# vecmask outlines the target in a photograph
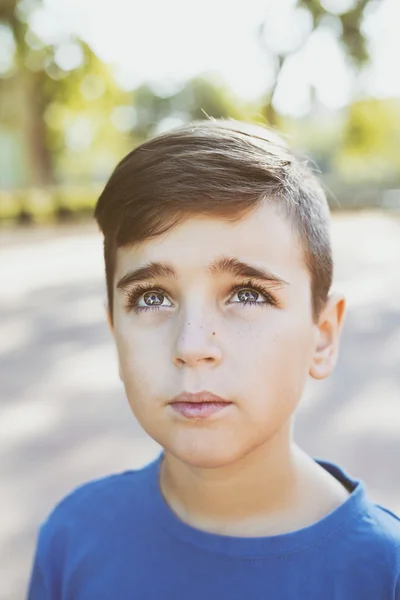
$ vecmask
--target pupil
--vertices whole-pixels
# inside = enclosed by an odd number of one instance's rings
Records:
[[[244,302],[253,301],[257,300],[259,294],[256,292],[249,290],[245,290],[247,291],[243,291],[239,292],[239,297],[242,296],[240,299],[244,301]]]
[[[152,305],[162,304],[162,299],[160,303],[159,298],[162,294],[151,292],[148,293],[146,293],[144,297],[144,301],[149,304]]]

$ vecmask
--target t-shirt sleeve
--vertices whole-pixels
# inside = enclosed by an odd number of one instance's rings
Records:
[[[28,589],[27,600],[50,600],[51,598],[45,581],[45,577],[43,572],[38,562],[39,561],[35,561],[33,567],[30,578]]]
[[[60,501],[56,505],[41,524],[38,531],[35,551],[28,584],[27,600],[59,600],[62,596],[62,590],[68,586],[70,571],[74,562],[76,552],[81,552],[85,540],[83,532],[82,523],[89,521],[92,512],[90,501],[85,502],[85,496],[86,490],[92,491],[89,485],[78,488]]]
[[[42,530],[40,530],[38,535],[36,547],[28,585],[27,600],[51,600],[51,597],[46,580],[45,572],[43,562],[43,558],[44,548]]]
[[[55,522],[51,519],[45,521],[40,527],[38,532],[36,546],[28,584],[27,600],[57,600],[60,596],[60,586],[62,566],[62,554],[64,543],[64,538],[62,530],[60,531],[59,524],[55,518]]]

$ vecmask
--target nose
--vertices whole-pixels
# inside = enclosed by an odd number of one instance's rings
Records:
[[[180,367],[185,366],[194,367],[207,364],[211,366],[217,366],[222,361],[222,351],[220,343],[215,330],[215,325],[200,316],[192,316],[183,319],[178,331],[174,354],[174,364]]]

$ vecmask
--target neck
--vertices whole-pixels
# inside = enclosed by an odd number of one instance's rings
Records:
[[[304,488],[306,470],[309,475],[313,462],[317,469],[322,469],[295,445],[291,442],[290,423],[285,430],[279,432],[266,444],[254,450],[232,464],[210,469],[199,468],[186,464],[166,451],[160,472],[160,488],[167,502],[180,519],[197,528],[216,533],[224,533],[228,532],[232,535],[250,535],[253,530],[260,534],[260,521],[270,531],[272,523],[277,524],[284,514],[293,513],[294,508],[298,507]]]

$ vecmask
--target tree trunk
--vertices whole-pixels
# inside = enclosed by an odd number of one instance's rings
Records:
[[[37,73],[24,69],[22,76],[23,82],[25,113],[25,137],[27,144],[28,159],[30,166],[32,184],[38,187],[52,185],[54,182],[54,174],[51,154],[47,146],[46,129],[44,119],[44,112],[47,104],[44,93],[41,73]]]

